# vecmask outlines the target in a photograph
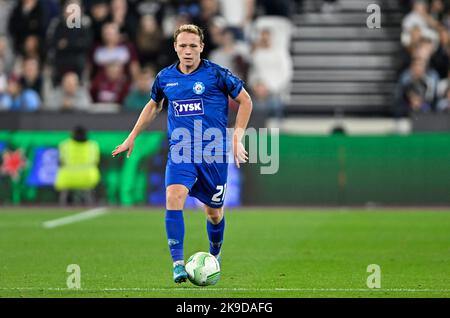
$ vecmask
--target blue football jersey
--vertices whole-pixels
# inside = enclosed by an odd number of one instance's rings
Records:
[[[171,139],[173,129],[182,128],[186,128],[193,137],[195,133],[203,134],[208,128],[215,128],[220,130],[224,138],[223,143],[225,147],[226,140],[226,133],[228,114],[228,95],[233,98],[237,97],[243,86],[243,81],[232,74],[229,70],[222,67],[205,59],[202,59],[198,68],[193,72],[189,74],[182,73],[177,67],[178,63],[173,64],[161,70],[156,77],[151,92],[151,98],[158,103],[164,98],[168,100],[168,137],[170,147],[179,141]],[[209,141],[202,141],[203,147]]]

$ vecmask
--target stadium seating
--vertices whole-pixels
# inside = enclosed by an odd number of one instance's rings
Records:
[[[289,115],[306,114],[332,115],[336,113],[342,114],[390,116],[394,86],[397,79],[396,68],[400,46],[400,26],[402,18],[401,8],[396,1],[380,0],[376,1],[356,0],[338,0],[340,10],[331,14],[318,12],[317,1],[306,0],[302,12],[293,17],[294,28],[292,36],[291,51],[294,62],[294,74],[290,102],[286,109]],[[382,8],[380,29],[369,29],[365,22],[371,13],[366,11],[368,4],[379,4]]]

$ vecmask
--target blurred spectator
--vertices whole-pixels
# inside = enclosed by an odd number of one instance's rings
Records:
[[[414,48],[412,56],[413,59],[420,59],[424,60],[429,61],[431,57],[434,53],[436,51],[437,47],[433,45],[433,43],[430,39],[425,37],[426,38],[421,38],[417,46]]]
[[[437,104],[437,106],[436,108],[438,112],[450,112],[450,89],[447,89],[444,96],[446,97],[440,99]]]
[[[6,92],[7,86],[7,81],[8,75],[7,77],[7,72],[5,71],[4,64],[3,60],[0,59],[0,98]]]
[[[31,45],[35,46],[35,43],[25,43],[27,39],[33,38],[38,45],[44,39],[46,28],[47,13],[45,12],[45,8],[39,0],[22,0],[17,2],[12,12],[8,22],[8,29],[13,41],[14,51],[24,55],[25,51],[25,47]]]
[[[269,30],[262,30],[252,53],[252,64],[250,68],[248,82],[251,87],[255,86],[258,81],[261,81],[267,88],[269,93],[282,100],[289,94],[290,85],[293,74],[293,63],[289,52],[283,48],[275,47],[272,45],[271,38],[271,34]]]
[[[196,18],[197,17],[201,14],[204,9],[201,8],[201,1],[203,0],[197,1],[199,0],[178,0],[180,1],[176,1],[178,13],[183,13],[188,15],[192,18]]]
[[[47,110],[70,111],[85,111],[89,110],[91,103],[91,99],[89,94],[86,88],[80,86],[79,77],[75,72],[69,72],[63,75],[62,81],[62,85],[58,87],[53,90],[46,100],[45,106]]]
[[[425,93],[426,87],[416,82],[410,84],[406,89],[406,97],[408,108],[408,113],[415,112],[420,112],[424,113],[426,112],[430,112],[432,107],[430,103],[425,100],[426,91]]]
[[[65,0],[40,0],[42,3],[44,7],[44,11],[46,12],[46,18],[45,23],[46,29],[47,29],[52,19],[58,17],[60,14]]]
[[[122,104],[127,94],[128,94],[129,82],[124,72],[123,68],[123,64],[119,62],[113,62],[106,65],[105,69],[97,74],[92,83],[90,91],[91,96],[94,103],[103,103]]]
[[[442,25],[448,29],[450,30],[450,5],[448,4],[446,5],[445,6],[445,13],[441,21]]]
[[[38,59],[34,58],[27,58],[23,60],[22,69],[22,75],[20,79],[21,84],[24,89],[31,89],[38,93],[41,99],[42,99],[43,80],[40,69],[40,64]]]
[[[431,56],[432,51],[433,51],[438,47],[439,43],[439,39],[435,39],[430,36],[430,33],[427,33],[427,31],[422,29],[417,24],[410,29],[409,33],[405,35],[402,39],[402,43],[404,47],[408,48],[410,55],[413,55],[416,47],[420,45],[426,44]]]
[[[172,28],[169,33],[171,34],[170,36],[165,38],[162,46],[158,60],[158,68],[162,68],[172,64],[178,61],[178,57],[174,49],[174,44],[173,33],[180,25],[184,24],[191,23],[189,15],[182,13],[184,14],[176,14],[174,24]],[[207,56],[204,53],[203,56]]]
[[[25,38],[25,42],[23,48],[23,52],[22,54],[24,58],[35,58],[40,60],[38,61],[44,62],[45,60],[45,48],[42,39],[36,35],[30,35]]]
[[[92,43],[90,24],[90,19],[85,14],[81,18],[81,28],[72,28],[67,25],[66,20],[71,13],[66,10],[67,6],[73,4],[81,5],[80,0],[68,0],[65,3],[61,16],[53,19],[49,27],[47,35],[49,54],[48,64],[51,65],[53,86],[60,85],[63,74],[70,71],[76,73],[81,80],[87,62],[86,55]]]
[[[430,62],[431,58],[436,51],[437,48],[434,46],[432,41],[428,38],[424,37],[420,37],[416,42],[415,40],[413,47],[412,47],[405,51],[402,57],[399,70],[399,74],[400,74],[411,66],[412,60],[418,59],[423,60],[427,62],[427,64]],[[418,30],[417,28],[412,30]],[[418,34],[420,36],[420,30]]]
[[[7,90],[4,94],[0,96],[0,110],[19,111],[34,111],[38,110],[41,104],[41,101],[37,92],[36,92],[31,89],[23,89],[21,84],[19,78],[13,75],[9,77],[8,82]]]
[[[135,39],[137,51],[138,51],[139,59],[141,65],[150,64],[156,65],[161,48],[164,38],[155,18],[151,15],[143,15],[140,20],[140,26],[136,35],[136,39]]]
[[[428,22],[429,13],[428,12],[428,6],[427,1],[423,0],[412,0],[412,6],[411,11],[404,17],[402,23],[402,27],[404,31],[409,31],[413,27],[418,25],[421,29],[425,29],[429,27]]]
[[[270,33],[270,38],[271,46],[280,50],[284,50],[286,52],[290,52],[291,45],[294,25],[292,23],[288,18],[280,16],[262,16],[256,18],[252,25],[251,40],[252,43],[257,43],[260,37],[261,32],[265,30]]]
[[[412,48],[423,38],[422,34],[422,30],[419,25],[415,25],[408,30],[410,31],[405,32],[403,35],[402,41],[403,47],[404,47],[408,50],[411,55],[412,51]]]
[[[112,62],[119,63],[125,66],[126,74],[130,76],[133,80],[138,73],[140,67],[136,51],[133,44],[127,41],[122,41],[119,31],[118,25],[114,23],[106,23],[103,27],[102,32],[103,44],[95,46],[92,53],[91,60],[93,65],[92,76],[96,76],[104,71],[105,65],[112,63]]]
[[[102,31],[103,25],[111,19],[110,12],[110,8],[108,0],[92,0],[92,3],[89,9],[89,15],[91,19],[91,26],[93,41],[95,43],[101,43],[102,39]]]
[[[402,38],[407,34],[408,34],[413,27],[418,26],[421,30],[422,36],[429,37],[432,41],[437,43],[438,37],[437,30],[439,26],[439,22],[434,19],[428,12],[428,3],[424,0],[414,0],[412,11],[403,19],[402,24]]]
[[[149,15],[154,16],[159,26],[161,26],[163,21],[163,16],[168,3],[167,2],[150,0],[138,0],[135,5],[135,9],[137,14],[141,16],[144,15]]]
[[[6,73],[10,73],[12,71],[14,64],[14,56],[12,51],[9,45],[9,42],[6,36],[2,35],[0,35],[0,61],[2,62],[4,70]]]
[[[418,26],[414,26],[409,32],[404,34],[404,38],[402,39],[403,43],[399,55],[399,67],[397,70],[397,74],[398,76],[406,69],[410,66],[412,58],[420,44],[422,37],[421,28]]]
[[[439,27],[439,33],[440,39],[439,46],[432,56],[431,55],[430,66],[433,68],[439,73],[440,78],[447,78],[448,69],[450,68],[450,40],[449,31],[444,27]]]
[[[231,27],[235,35],[236,39],[243,40],[245,39],[245,35],[248,32],[252,22],[255,10],[255,0],[220,0],[220,5],[221,13],[225,18],[229,27]]]
[[[139,17],[135,16],[131,10],[130,11],[128,5],[127,0],[111,0],[111,16],[112,22],[118,25],[120,33],[125,36],[122,38],[125,40],[134,40],[137,28],[137,21],[139,21]]]
[[[264,112],[266,116],[279,118],[279,119],[283,117],[283,106],[279,98],[270,92],[267,87],[262,80],[257,80],[251,88],[252,99],[254,110]]]
[[[396,107],[395,112],[396,116],[405,116],[409,114],[410,109],[411,90],[412,92],[413,106],[417,108],[418,100],[415,95],[420,94],[423,99],[423,103],[430,105],[430,108],[433,108],[437,97],[437,87],[439,80],[439,74],[434,70],[427,67],[427,61],[419,58],[416,58],[411,65],[409,69],[405,70],[401,75],[396,90]]]
[[[100,159],[100,149],[98,143],[87,138],[87,133],[84,127],[78,126],[73,129],[71,138],[64,140],[58,145],[60,166],[55,181],[55,189],[60,192],[60,196],[59,200],[61,205],[65,205],[76,200],[72,197],[76,194],[80,194],[85,203],[89,205],[94,204],[94,195],[93,191],[100,180],[100,172],[98,167]]]
[[[155,71],[151,68],[143,68],[139,75],[134,88],[130,92],[127,96],[125,100],[124,105],[125,110],[132,111],[141,111],[144,106],[149,102],[150,96],[151,87],[154,81],[155,77]]]
[[[445,12],[445,6],[443,0],[431,0],[430,3],[430,16],[437,21],[441,22],[443,19]]]
[[[443,79],[442,78],[438,84],[437,92],[438,98],[444,98],[446,95],[447,90],[450,88],[450,67],[449,70],[447,72],[447,77]]]
[[[225,19],[221,16],[215,16],[215,17],[211,19],[207,27],[210,35],[210,39],[212,46],[213,44],[214,49],[218,47],[220,45],[222,38],[223,32],[227,27],[227,23]]]
[[[226,29],[222,31],[219,48],[215,49],[210,53],[209,58],[212,62],[216,63],[228,69],[242,79],[246,80],[247,76],[250,54],[250,50],[248,46],[245,42],[235,40],[233,31],[230,29]]]
[[[200,8],[200,13],[198,16],[192,17],[192,23],[198,25],[204,32],[204,42],[205,44],[203,54],[204,57],[208,57],[211,51],[217,48],[217,43],[213,39],[213,35],[211,34],[211,30],[210,25],[215,17],[219,16],[220,12],[219,11],[219,4],[218,0],[199,0]]]
[[[8,0],[0,0],[0,35],[3,35],[7,34],[8,30],[8,21],[12,11],[14,9],[15,5],[14,1]]]

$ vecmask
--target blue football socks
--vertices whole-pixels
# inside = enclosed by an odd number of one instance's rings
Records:
[[[217,257],[220,253],[221,248],[223,241],[225,225],[225,217],[223,217],[221,221],[217,224],[212,224],[208,219],[207,222],[207,230],[210,243],[210,254],[211,254]]]
[[[184,239],[184,231],[185,233],[183,213],[182,210],[166,210],[166,220],[165,218],[166,226],[166,230],[168,241],[168,243],[173,262],[179,264],[184,264],[184,245],[183,247]]]

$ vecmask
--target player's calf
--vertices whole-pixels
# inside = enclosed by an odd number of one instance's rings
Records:
[[[221,247],[222,247],[224,234],[225,224],[225,219],[223,213],[223,208],[212,208],[206,206],[205,209],[208,216],[207,225],[207,231],[210,243],[210,249],[209,247],[210,254],[214,255],[219,261],[220,257]]]

